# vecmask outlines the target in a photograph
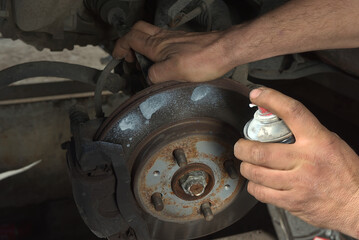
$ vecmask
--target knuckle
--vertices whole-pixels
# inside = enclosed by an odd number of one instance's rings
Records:
[[[145,22],[141,20],[137,21],[132,27],[132,29],[135,29],[141,27]]]
[[[181,55],[175,55],[174,59],[174,63],[177,67],[179,69],[183,69],[181,68],[185,67],[186,61]]]
[[[158,49],[160,45],[160,41],[158,41],[158,39],[154,36],[148,35],[146,39],[145,40],[145,47],[146,45],[148,49],[149,48],[151,53],[153,53],[153,54],[157,52],[157,48]]]
[[[296,191],[291,197],[290,201],[288,203],[291,205],[289,206],[291,211],[300,212],[298,211],[303,211],[307,205],[311,200],[311,198],[310,196],[314,193],[303,187],[298,187],[297,186]]]
[[[253,182],[249,181],[248,183],[247,190],[249,193],[255,197],[256,197],[257,193],[258,189],[257,191],[257,184],[256,186]]]
[[[325,141],[325,145],[331,149],[331,147],[336,146],[339,140],[340,139],[338,135],[333,132],[329,132],[328,136],[322,139],[326,140]]]
[[[151,82],[156,83],[157,81],[156,71],[155,67],[151,67],[148,71],[148,76],[151,81]]]
[[[302,211],[307,205],[310,200],[309,198],[309,194],[310,193],[306,192],[302,194],[297,196],[294,202],[293,210],[300,211]]]
[[[262,202],[265,202],[266,200],[266,196],[263,190],[262,192],[261,189],[260,190],[259,185],[252,183],[254,182],[249,182],[248,185],[247,189],[250,194],[252,195],[258,200]]]
[[[292,173],[288,175],[287,178],[288,184],[293,188],[297,186],[298,186],[298,182],[299,184],[303,182],[302,176],[301,176],[297,174]]]
[[[185,58],[183,56],[176,54],[177,55],[173,55],[173,65],[175,69],[178,74],[179,78],[183,80],[187,80],[191,78],[192,77],[191,72],[191,66],[187,66],[187,62]]]
[[[171,31],[170,31],[166,29],[161,28],[156,35],[161,36],[163,36],[163,41],[167,40],[170,35],[171,35]]]
[[[305,205],[305,201],[304,203],[302,199],[301,193],[297,192],[293,192],[285,198],[285,202],[283,202],[283,207],[287,210],[291,212],[301,212],[303,209]]]
[[[266,162],[267,154],[264,149],[260,145],[256,144],[252,146],[251,151],[251,156],[254,162],[260,164],[265,164]]]
[[[345,158],[344,153],[342,149],[342,141],[344,141],[340,138],[334,133],[329,132],[329,134],[327,134],[323,137],[321,138],[320,147],[321,151],[315,155],[313,160],[316,164],[317,168],[316,170],[320,171],[319,167],[321,166],[325,166],[327,164],[333,164],[335,165],[342,161],[339,159],[343,159]]]
[[[291,115],[299,117],[303,116],[306,111],[306,109],[302,103],[298,101],[293,99],[289,104],[288,109],[289,114],[293,114]]]
[[[302,205],[299,200],[295,198],[291,198],[287,200],[287,204],[286,209],[291,212],[298,212],[302,211]]]
[[[297,159],[300,159],[301,156],[300,155],[297,151],[287,151],[283,153],[283,158],[287,159],[289,161],[293,161]]]
[[[263,177],[263,175],[259,168],[255,167],[253,167],[252,169],[251,167],[250,174],[251,178],[257,182],[260,183]]]
[[[247,167],[248,164],[244,162],[243,161],[240,165],[240,171],[241,175],[247,178],[248,177],[247,170],[248,172]]]
[[[241,146],[243,139],[240,139],[235,143],[234,148],[234,154],[236,158],[240,159],[241,157]]]

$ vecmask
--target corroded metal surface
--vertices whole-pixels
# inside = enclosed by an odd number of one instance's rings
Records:
[[[193,197],[196,199],[203,197],[211,190],[213,186],[214,180],[213,172],[206,165],[197,163],[193,163],[184,168],[180,168],[173,176],[172,181],[172,189],[178,197],[179,197],[185,200],[189,197]],[[176,193],[175,188],[178,188],[179,192]],[[181,197],[180,194],[184,192],[184,195]]]
[[[190,239],[204,236],[224,228],[238,220],[255,205],[256,200],[248,194],[242,177],[230,178],[224,167],[224,162],[233,158],[233,144],[242,136],[241,131],[251,114],[248,110],[247,88],[233,81],[224,79],[202,84],[198,83],[165,83],[152,86],[135,95],[116,110],[103,124],[96,135],[95,139],[120,144],[124,147],[124,152],[128,168],[132,173],[134,194],[142,210],[150,230],[151,237],[155,239]],[[188,166],[195,163],[200,163],[210,168],[208,176],[213,172],[213,188],[209,186],[209,192],[193,200],[184,200],[177,196],[172,189],[172,177],[180,167],[173,155],[173,151],[181,147],[185,152]],[[157,192],[162,193],[163,210],[156,211],[150,196]],[[205,203],[210,203],[213,217],[207,216],[205,220],[200,207]],[[237,169],[239,173],[239,161],[235,160]],[[218,155],[218,148],[223,148],[223,152]]]
[[[159,219],[182,222],[202,218],[200,211],[201,204],[209,201],[212,205],[212,210],[215,214],[229,205],[236,195],[244,181],[243,177],[232,180],[224,168],[224,162],[228,159],[233,159],[233,141],[226,141],[213,133],[206,135],[204,133],[197,135],[185,137],[171,141],[158,151],[151,155],[149,159],[143,159],[146,163],[136,172],[134,188],[135,194],[139,202],[145,210]],[[193,171],[202,171],[206,172],[208,176],[207,185],[202,195],[198,196],[190,196],[184,192],[179,182],[182,176]],[[184,150],[187,156],[188,166],[181,168],[173,161],[172,151],[180,146]],[[155,212],[149,197],[154,192],[162,192],[163,198],[165,209],[159,213]],[[237,161],[236,167],[239,172],[239,162]],[[160,173],[159,175],[154,173]]]

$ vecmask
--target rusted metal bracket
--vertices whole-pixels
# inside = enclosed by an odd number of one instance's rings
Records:
[[[146,221],[143,217],[134,197],[131,188],[131,177],[130,172],[127,166],[122,146],[118,144],[101,141],[93,141],[92,138],[96,130],[103,119],[88,120],[87,113],[77,108],[70,112],[72,134],[74,135],[71,142],[65,143],[63,147],[67,149],[68,166],[73,188],[73,192],[76,203],[82,217],[91,230],[99,237],[111,237],[111,239],[129,239],[127,236],[129,232],[134,233],[137,240],[145,240],[150,239],[149,232]],[[109,212],[110,208],[111,216],[103,213]]]
[[[111,158],[113,167],[117,181],[116,196],[117,204],[120,211],[122,215],[131,228],[133,229],[138,240],[145,240],[150,239],[149,232],[146,221],[144,219],[141,215],[141,213],[137,206],[136,200],[135,200],[131,190],[131,178],[129,170],[127,168],[125,160],[122,146],[118,144],[114,144],[105,142],[101,142],[103,152],[111,152]]]

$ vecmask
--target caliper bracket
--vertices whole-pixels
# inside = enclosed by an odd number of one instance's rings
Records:
[[[131,185],[131,176],[124,157],[123,149],[121,145],[102,141],[92,141],[88,136],[93,135],[91,130],[96,124],[94,120],[74,125],[74,136],[71,141],[65,144],[70,177],[72,184],[74,198],[82,218],[92,231],[99,237],[105,237],[113,239],[128,239],[130,233],[134,232],[137,240],[145,240],[150,239],[147,224],[140,211],[132,192]]]

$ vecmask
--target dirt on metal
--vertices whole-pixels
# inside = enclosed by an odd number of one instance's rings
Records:
[[[212,122],[208,127],[219,131],[205,134],[201,132],[193,133],[179,139],[164,141],[154,149],[149,146],[150,149],[144,147],[144,151],[148,153],[148,158],[141,158],[143,165],[141,170],[137,170],[135,178],[134,190],[138,200],[142,204],[145,211],[161,219],[181,221],[187,221],[200,218],[203,218],[200,207],[203,203],[210,202],[212,206],[212,210],[214,214],[227,207],[238,193],[244,181],[243,177],[238,177],[235,181],[234,188],[228,196],[223,197],[223,191],[230,178],[224,167],[224,161],[234,158],[232,149],[234,143],[228,130],[220,129],[212,126],[218,124]],[[208,176],[208,183],[203,194],[199,196],[191,196],[186,194],[179,183],[179,179],[191,171],[204,171]],[[223,153],[218,156],[213,154],[199,151],[197,144],[202,142],[207,143],[216,144],[223,149]],[[184,150],[188,163],[185,167],[180,168],[173,156],[173,150],[180,148]],[[151,195],[155,192],[161,192],[164,205],[164,210],[160,212],[156,211],[151,201]],[[154,172],[162,172],[161,180],[157,184],[153,185],[145,181],[150,178]],[[218,132],[225,132],[229,139],[224,139],[218,136]],[[156,169],[160,165],[167,165],[164,170]],[[167,212],[165,208],[173,208],[171,212]],[[156,141],[152,138],[151,140],[142,140],[146,142]],[[239,163],[235,167],[239,173]],[[194,130],[193,125],[197,125],[192,122],[190,125]],[[202,126],[207,124],[199,121]],[[161,160],[160,164],[156,162]],[[206,162],[213,165],[207,165]]]
[[[204,197],[212,190],[215,181],[213,172],[212,171],[209,167],[201,163],[192,163],[176,171],[176,172],[173,176],[171,185],[173,190],[174,194],[184,200],[191,201],[203,198]],[[184,176],[193,171],[204,171],[207,175],[208,176],[206,180],[207,184],[203,193],[199,196],[191,196],[184,192],[184,191],[180,183],[180,179]],[[202,188],[202,186],[197,186],[193,185],[192,187]]]

